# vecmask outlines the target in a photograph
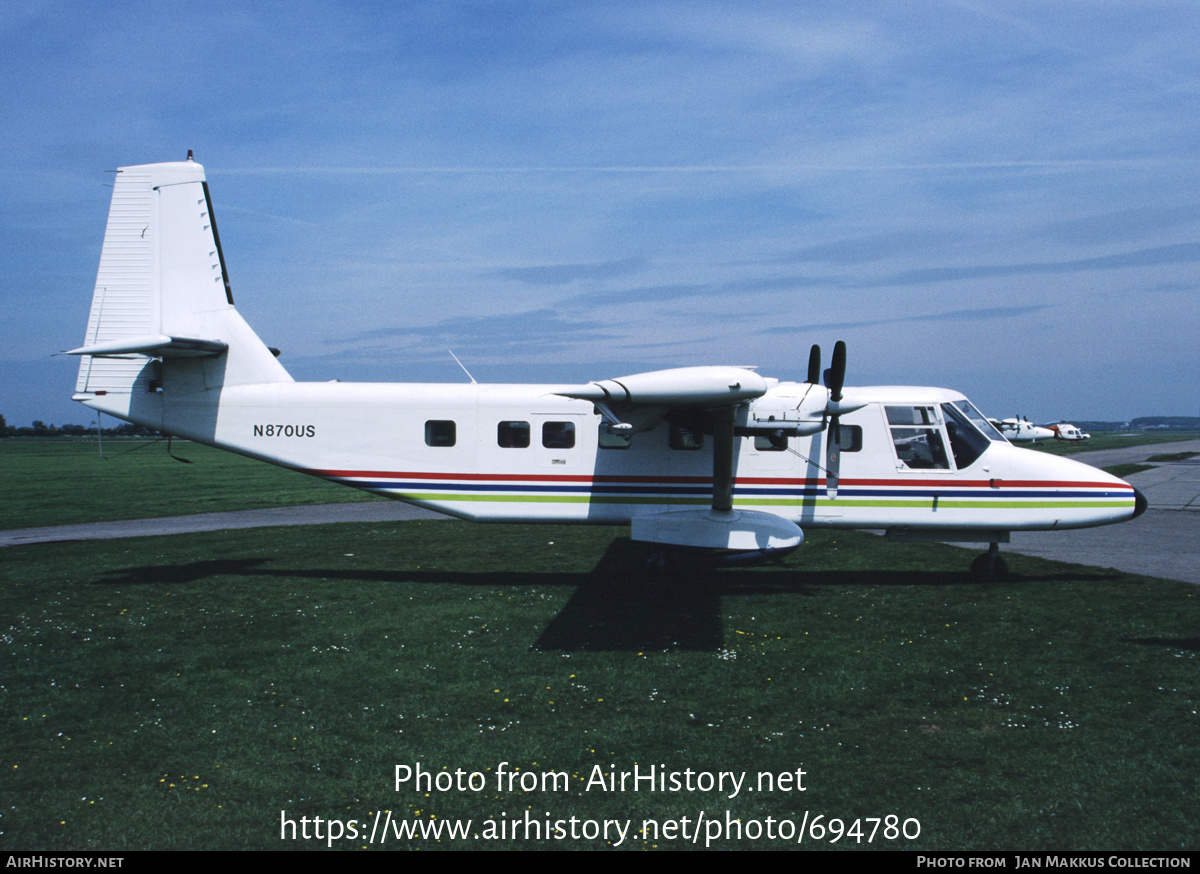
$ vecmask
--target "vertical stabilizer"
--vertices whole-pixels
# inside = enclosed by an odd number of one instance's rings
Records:
[[[290,376],[236,312],[214,221],[203,166],[191,160],[120,168],[117,173],[84,346],[71,352],[82,356],[75,392],[93,395],[158,393],[172,369],[202,371],[202,379],[187,378],[186,383],[208,390],[230,385],[291,381]]]

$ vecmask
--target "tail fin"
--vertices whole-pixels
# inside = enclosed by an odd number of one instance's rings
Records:
[[[235,310],[202,165],[187,161],[126,167],[118,169],[84,346],[69,353],[82,356],[76,387],[76,398],[89,403],[98,395],[134,395],[157,392],[163,385],[162,369],[186,363],[191,370],[202,364],[204,390],[233,385],[292,381],[290,376]],[[114,397],[93,405],[111,409],[125,406]],[[141,406],[132,397],[127,408]]]

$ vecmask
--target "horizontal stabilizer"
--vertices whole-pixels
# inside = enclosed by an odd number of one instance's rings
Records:
[[[112,357],[136,354],[166,358],[202,357],[219,355],[228,349],[228,344],[221,341],[171,336],[163,334],[149,334],[127,337],[70,350],[65,353],[71,355],[85,355],[97,357]]]

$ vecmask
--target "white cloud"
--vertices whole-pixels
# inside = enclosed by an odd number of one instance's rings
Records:
[[[552,359],[592,362],[603,377],[605,354],[631,365],[740,360],[801,375],[808,343],[835,339],[779,333],[762,342],[763,327],[793,325],[852,332],[856,378],[934,380],[959,373],[1036,417],[1046,346],[1094,351],[1055,360],[1064,382],[1098,387],[1092,369],[1113,370],[1111,391],[1090,391],[1071,412],[1099,417],[1193,411],[1191,398],[1143,409],[1112,328],[1151,347],[1155,368],[1180,385],[1200,377],[1179,325],[1200,265],[1185,257],[1135,258],[1135,253],[1180,253],[1196,239],[1200,132],[1200,13],[1190,4],[1010,5],[963,3],[881,5],[734,3],[265,5],[133,4],[119,17],[103,6],[25,3],[0,25],[5,186],[0,192],[1,306],[25,320],[5,353],[16,366],[35,368],[41,354],[71,345],[83,329],[107,203],[106,172],[121,164],[181,158],[190,147],[207,167],[239,308],[290,359],[323,356],[347,337],[378,329],[374,351],[439,356],[446,339],[482,350],[499,325],[543,325],[549,338],[519,378],[558,380]],[[64,420],[39,391],[2,410],[10,422]],[[967,312],[1007,314],[1001,319],[912,318]],[[1016,343],[1031,353],[995,376]],[[1138,293],[1158,288],[1156,308],[1138,305]],[[897,347],[921,326],[919,348]]]

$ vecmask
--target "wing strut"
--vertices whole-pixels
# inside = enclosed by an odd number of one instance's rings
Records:
[[[634,516],[630,530],[634,540],[687,547],[722,550],[749,556],[779,555],[796,548],[803,542],[803,532],[793,521],[765,511],[733,510],[733,487],[736,444],[735,431],[738,405],[722,405],[709,408],[709,421],[713,436],[713,490],[711,508],[646,513]]]
[[[736,408],[729,406],[720,408],[714,411],[713,427],[714,442],[713,457],[713,486],[712,509],[717,512],[727,513],[733,510],[733,468],[735,447],[734,432]]]

